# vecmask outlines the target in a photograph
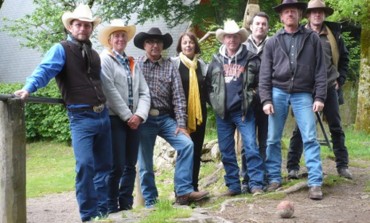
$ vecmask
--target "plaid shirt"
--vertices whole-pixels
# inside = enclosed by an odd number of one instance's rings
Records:
[[[151,100],[151,108],[157,109],[161,111],[168,111],[169,114],[174,113],[179,128],[186,128],[187,119],[186,108],[186,101],[185,97],[179,72],[174,65],[169,59],[164,59],[162,58],[154,63],[145,56],[137,58],[137,61],[141,68],[145,78],[150,90]]]

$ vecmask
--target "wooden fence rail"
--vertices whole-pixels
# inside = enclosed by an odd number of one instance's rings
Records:
[[[63,103],[63,99],[36,97],[30,96],[24,101],[11,94],[0,94],[0,223],[26,223],[27,220],[26,215],[26,134],[25,125],[24,102],[38,103],[59,104]]]

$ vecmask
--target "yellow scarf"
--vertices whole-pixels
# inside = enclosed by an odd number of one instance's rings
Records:
[[[196,71],[197,69],[197,63],[198,61],[197,56],[194,56],[193,60],[191,60],[183,54],[181,52],[179,56],[181,61],[189,70],[189,85],[188,106],[188,129],[189,133],[196,131],[196,126],[201,124],[202,122],[202,113],[200,101],[200,96],[197,77]]]

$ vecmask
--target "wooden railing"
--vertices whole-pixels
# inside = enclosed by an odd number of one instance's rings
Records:
[[[34,97],[29,97],[24,101],[10,94],[0,94],[0,222],[5,223],[26,223],[26,132],[25,127],[24,102],[58,104],[63,103],[62,99]]]

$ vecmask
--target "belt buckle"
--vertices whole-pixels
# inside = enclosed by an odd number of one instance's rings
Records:
[[[101,113],[104,109],[104,104],[99,104],[101,105],[93,106],[93,111],[97,113]]]
[[[160,113],[158,109],[150,109],[149,114],[152,116],[158,116],[159,114]]]

